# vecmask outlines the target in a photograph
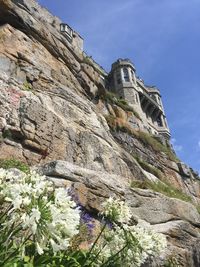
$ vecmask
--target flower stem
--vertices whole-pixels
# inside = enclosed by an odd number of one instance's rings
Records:
[[[90,256],[94,248],[102,234],[105,229],[107,225],[106,221],[102,228],[100,232],[92,246],[90,250],[89,251],[89,252],[83,264],[84,267],[85,265],[88,260],[89,258],[90,260]],[[91,266],[91,262],[90,265],[88,266]]]
[[[106,265],[107,264],[112,260],[118,256],[128,245],[127,243],[123,248],[119,250],[116,254],[112,256],[104,263],[99,267],[105,267]]]
[[[3,267],[5,263],[11,258],[11,260],[14,255],[15,257],[15,254],[19,251],[20,247],[21,247],[30,239],[31,235],[29,235],[24,241],[21,245],[22,246],[20,246],[13,251],[3,262],[2,265]]]

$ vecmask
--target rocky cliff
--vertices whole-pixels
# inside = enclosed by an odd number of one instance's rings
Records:
[[[32,166],[38,166],[40,171],[55,181],[58,186],[71,185],[78,196],[80,202],[86,209],[92,213],[98,212],[101,202],[110,195],[116,195],[128,201],[133,213],[133,220],[143,219],[151,223],[154,229],[167,235],[169,243],[168,249],[163,256],[146,266],[200,266],[200,252],[199,248],[200,238],[200,216],[198,212],[198,208],[200,193],[200,184],[198,175],[178,160],[169,146],[165,146],[153,137],[143,133],[137,132],[128,124],[128,117],[135,115],[128,110],[126,104],[121,105],[120,101],[109,98],[101,80],[101,76],[97,67],[87,60],[84,54],[73,46],[59,30],[60,20],[49,13],[46,9],[42,8],[33,0],[1,0],[0,5],[0,130],[1,137],[0,144],[0,159],[16,158]],[[163,265],[171,262],[179,265]]]

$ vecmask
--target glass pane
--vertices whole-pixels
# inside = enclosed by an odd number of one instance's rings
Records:
[[[127,68],[123,68],[124,76],[124,78],[125,82],[129,82],[130,81],[129,76],[128,69]]]

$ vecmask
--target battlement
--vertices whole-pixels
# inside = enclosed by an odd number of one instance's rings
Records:
[[[119,66],[123,67],[127,66],[134,70],[135,72],[135,68],[132,62],[128,59],[120,59],[122,58],[119,59],[115,62],[112,64],[112,71],[113,71],[117,68],[119,68]]]

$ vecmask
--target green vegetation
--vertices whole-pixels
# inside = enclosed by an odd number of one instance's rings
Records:
[[[196,208],[199,214],[200,214],[200,205],[197,205]]]
[[[27,81],[26,80],[23,84],[23,86],[22,90],[27,91],[31,91],[32,90],[32,86],[31,83],[30,83]]]
[[[3,135],[4,134],[0,133],[0,144],[3,142],[4,138],[3,139]]]
[[[173,256],[167,260],[164,265],[164,267],[181,267],[181,265],[179,264],[177,259]]]
[[[102,75],[103,68],[101,72],[100,68],[101,69],[100,65],[98,69],[98,64],[95,64],[93,61],[92,57],[88,56],[84,56],[83,59],[83,61],[82,62],[94,68],[95,71],[100,75]]]
[[[134,156],[134,157],[142,168],[146,171],[154,175],[160,179],[164,178],[163,177],[163,175],[161,171],[157,168],[151,165],[144,161],[140,158],[138,156]]]
[[[91,57],[87,56],[86,55],[83,59],[83,63],[87,64],[93,67],[94,67],[92,63]]]
[[[138,131],[137,134],[137,138],[141,141],[142,141],[144,145],[151,146],[155,151],[159,152],[163,152],[168,156],[170,160],[175,161],[179,161],[175,154],[172,152],[171,148],[165,145],[160,142],[159,142],[157,138],[147,133]]]
[[[131,135],[132,135],[134,130],[132,128],[128,123],[123,121],[112,115],[106,115],[104,116],[110,128],[114,131],[118,131],[125,132]]]
[[[192,202],[192,201],[191,197],[184,193],[178,189],[169,184],[158,181],[156,182],[146,180],[144,181],[132,181],[131,183],[131,187],[133,188],[150,189],[156,192],[160,193],[169,197],[179,199],[188,202]]]
[[[147,133],[141,131],[137,131],[132,128],[128,123],[123,123],[122,121],[119,123],[116,117],[112,115],[108,115],[104,117],[106,119],[109,126],[113,131],[120,131],[125,132],[131,135],[132,135],[139,140],[146,146],[148,147],[148,146],[152,147],[153,150],[157,152],[162,152],[166,154],[170,160],[177,162],[179,161],[179,160],[173,152],[170,147],[163,144],[155,137]],[[142,163],[141,163],[141,164],[145,165]]]
[[[7,138],[11,140],[12,140],[12,134],[10,130],[9,129],[5,129],[7,130],[4,130],[2,134],[2,138],[5,138],[3,139]]]
[[[102,99],[107,102],[113,104],[115,104],[123,109],[123,110],[132,112],[134,115],[136,117],[141,120],[141,119],[138,113],[131,107],[129,105],[125,99],[120,98],[115,94],[111,92],[106,91],[102,96],[101,94],[101,99]]]
[[[116,117],[112,115],[106,115],[104,116],[109,126],[112,130],[116,130]]]
[[[131,135],[132,135],[139,140],[146,146],[148,146],[152,147],[153,150],[159,152],[163,152],[167,155],[169,159],[173,161],[178,162],[179,160],[173,152],[170,147],[163,144],[155,137],[147,133],[141,131],[137,131],[132,128],[129,124],[125,123],[117,123],[117,117],[116,117],[112,115],[106,115],[105,118],[110,128],[115,131],[120,131],[125,132]],[[150,170],[144,169],[148,171]],[[142,162],[141,165],[142,163],[144,167],[144,165]]]
[[[6,169],[15,168],[16,168],[23,172],[28,173],[30,170],[29,166],[22,162],[18,160],[11,158],[13,159],[0,159],[0,168]]]

